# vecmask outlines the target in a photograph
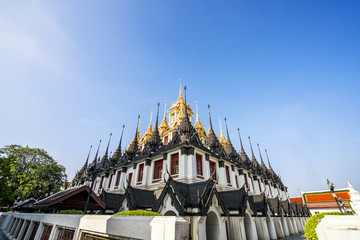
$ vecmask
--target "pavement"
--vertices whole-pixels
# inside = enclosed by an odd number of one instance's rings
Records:
[[[306,238],[303,233],[298,234],[294,235],[284,238],[282,239],[284,240],[306,240]]]

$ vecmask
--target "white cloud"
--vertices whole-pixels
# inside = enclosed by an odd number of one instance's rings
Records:
[[[22,71],[27,71],[35,69],[48,70],[60,72],[66,71],[67,61],[74,50],[74,45],[69,36],[59,23],[56,17],[56,13],[53,8],[39,1],[23,2],[8,1],[1,3],[0,12],[0,62],[3,69],[3,74],[9,73],[10,76],[15,74],[13,80],[17,80],[15,75]]]

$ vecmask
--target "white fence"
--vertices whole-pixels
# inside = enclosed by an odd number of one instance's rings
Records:
[[[51,214],[8,213],[0,213],[0,228],[9,239],[24,240],[55,240],[92,240],[115,239],[127,240],[130,239],[154,239],[159,240],[163,239],[176,240],[188,239],[189,231],[189,223],[184,219],[180,217],[166,216],[153,217],[131,216],[92,215],[73,215]]]

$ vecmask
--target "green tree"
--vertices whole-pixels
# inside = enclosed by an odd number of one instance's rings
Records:
[[[50,192],[54,193],[60,190],[66,180],[65,167],[59,164],[43,149],[35,148],[23,147],[19,145],[11,145],[0,148],[0,206],[11,206],[17,198],[26,199],[32,197],[36,199],[40,199],[48,196]]]

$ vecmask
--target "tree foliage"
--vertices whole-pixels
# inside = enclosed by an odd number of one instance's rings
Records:
[[[32,197],[36,199],[40,199],[46,197],[52,192],[54,193],[60,190],[66,180],[65,167],[59,164],[43,149],[35,148],[23,147],[19,145],[11,145],[0,148],[0,206],[11,206],[16,199],[26,199]]]

